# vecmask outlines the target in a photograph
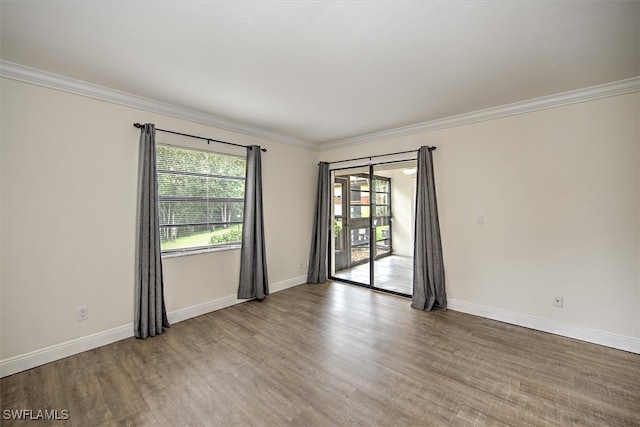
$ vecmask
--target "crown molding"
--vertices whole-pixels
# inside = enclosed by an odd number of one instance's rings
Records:
[[[265,139],[316,151],[318,147],[312,143],[293,138],[264,129],[167,103],[117,90],[30,67],[4,60],[0,60],[0,76],[11,79],[100,100],[129,107],[215,127],[251,136]]]
[[[634,92],[640,91],[640,76],[595,86],[551,95],[513,103],[434,120],[359,136],[320,144],[317,150],[325,151],[363,144],[371,142],[464,125],[551,108]]]
[[[92,98],[155,113],[223,129],[243,134],[315,151],[327,151],[382,140],[453,127],[577,103],[634,92],[640,91],[640,76],[595,86],[532,99],[443,118],[373,133],[324,143],[314,143],[297,139],[261,128],[144,97],[56,74],[0,59],[0,76],[7,78]]]

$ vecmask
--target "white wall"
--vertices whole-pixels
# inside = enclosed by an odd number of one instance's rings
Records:
[[[0,174],[1,216],[1,252],[0,281],[2,294],[0,319],[1,325],[0,359],[4,360],[132,324],[133,318],[134,255],[139,130],[131,125],[135,122],[153,122],[159,127],[244,144],[257,144],[269,149],[263,156],[263,180],[265,204],[266,241],[270,282],[276,288],[302,283],[307,270],[298,265],[308,257],[316,183],[318,154],[311,151],[72,94],[2,78],[2,130]],[[182,318],[198,311],[191,308],[234,298],[237,291],[239,263],[239,249],[164,260],[165,292],[168,313],[180,312]],[[76,306],[88,305],[89,320],[76,321]],[[207,148],[205,142],[173,141]],[[158,132],[158,140],[167,139]]]
[[[620,347],[640,352],[640,237],[639,192],[640,94],[632,93],[451,128],[380,141],[321,153],[322,160],[328,161],[414,149],[422,145],[435,145],[434,159],[448,293],[451,307],[519,323],[576,336],[596,337],[600,342],[617,341]],[[564,296],[564,308],[552,307],[552,296]],[[485,213],[486,225],[475,224],[476,213]]]
[[[392,203],[394,220],[393,225],[393,248],[396,255],[409,257],[413,257],[413,229],[415,202],[414,185],[415,187],[415,175],[407,175],[400,169],[396,169],[392,171]]]

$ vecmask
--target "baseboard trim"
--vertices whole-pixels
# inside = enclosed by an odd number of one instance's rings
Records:
[[[135,336],[133,330],[133,322],[116,328],[67,341],[6,359],[0,361],[0,378],[8,376],[96,348]],[[169,322],[173,324],[185,320],[235,305],[247,301],[237,299],[236,295],[228,296],[168,313]],[[273,293],[297,286],[306,282],[306,276],[301,276],[279,282],[270,285],[270,292]]]
[[[238,299],[236,295],[231,295],[220,299],[212,300],[207,302],[168,313],[168,319],[171,324],[175,323],[225,308],[247,301],[243,299]],[[301,276],[272,284],[269,285],[270,293],[278,292],[302,284],[306,282],[306,276]]]
[[[0,361],[0,378],[1,378],[39,366],[99,347],[119,341],[133,336],[133,325],[132,323],[105,331],[64,342],[16,356]]]
[[[640,339],[631,337],[618,335],[596,330],[572,326],[532,316],[525,315],[467,302],[456,300],[448,299],[447,305],[449,309],[507,323],[549,333],[630,352],[640,354]]]
[[[278,282],[269,286],[270,290],[270,293],[274,293],[293,287],[303,284],[307,283],[307,276],[305,275],[294,277],[294,278],[283,281]]]

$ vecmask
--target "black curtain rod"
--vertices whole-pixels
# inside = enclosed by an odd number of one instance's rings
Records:
[[[234,143],[198,136],[178,132],[157,128],[154,130],[158,131],[184,136],[197,139],[206,140],[208,144],[211,142],[215,142],[245,148],[249,148],[249,146]],[[134,123],[133,126],[137,128],[141,128],[144,126],[139,123]],[[261,148],[261,152],[267,152],[267,148]]]
[[[405,154],[419,151],[417,150],[407,150],[409,151],[405,151],[385,154],[379,155],[368,156],[337,161],[331,162],[328,163],[330,164],[339,163],[352,161],[359,160],[367,159],[371,160],[376,157],[384,157],[401,154]],[[429,150],[432,151],[436,150],[437,147],[433,146],[434,147],[428,147]]]

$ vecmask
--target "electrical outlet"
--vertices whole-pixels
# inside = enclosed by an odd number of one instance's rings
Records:
[[[88,318],[88,307],[86,306],[81,306],[77,307],[77,319],[78,321],[87,320]]]
[[[485,216],[483,213],[479,213],[477,214],[476,215],[476,225],[484,225],[485,223]]]
[[[556,307],[562,308],[563,306],[563,297],[559,296],[554,296],[553,299],[553,306]]]

